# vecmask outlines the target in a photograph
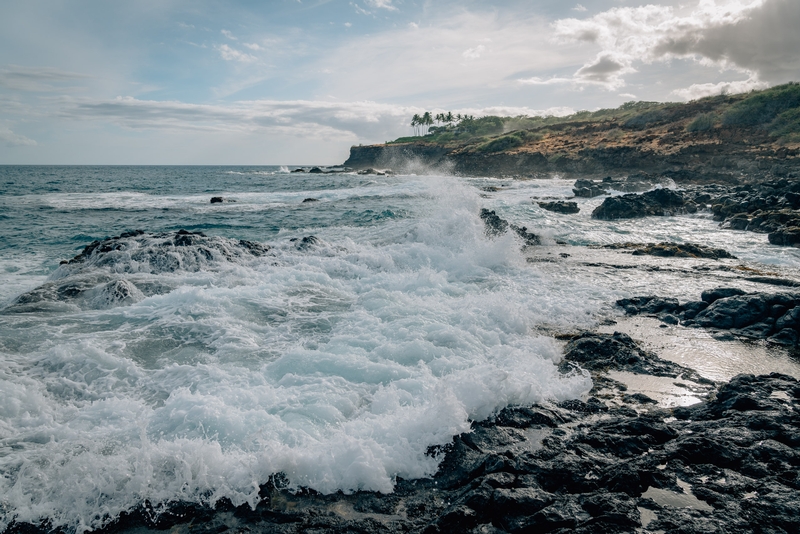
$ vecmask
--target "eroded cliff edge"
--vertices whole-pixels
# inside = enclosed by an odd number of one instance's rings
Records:
[[[528,119],[496,117],[493,134],[470,129],[465,123],[434,128],[434,134],[397,140],[386,144],[352,147],[345,166],[356,169],[383,168],[413,172],[425,168],[469,176],[535,177],[553,173],[594,176],[621,175],[638,172],[662,174],[679,181],[737,182],[769,177],[792,178],[800,173],[800,132],[800,96],[800,85],[790,84],[762,92],[709,98],[682,104],[635,103],[613,110],[579,113],[571,117]]]

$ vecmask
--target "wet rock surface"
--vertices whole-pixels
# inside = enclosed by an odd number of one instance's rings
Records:
[[[592,213],[592,218],[607,220],[644,217],[649,216],[664,216],[697,211],[696,205],[687,199],[682,192],[664,188],[660,188],[640,194],[628,194],[606,198]]]
[[[655,316],[663,320],[669,317],[679,319],[684,326],[701,327],[721,331],[727,331],[736,336],[752,339],[765,339],[770,342],[781,345],[796,345],[800,336],[800,295],[793,293],[747,293],[737,288],[718,288],[701,293],[701,300],[680,304],[677,299],[648,296],[617,300],[617,305],[623,308],[628,315],[645,314]]]
[[[560,201],[556,201],[552,202],[536,202],[542,208],[549,211],[565,214],[572,214],[579,213],[580,210],[576,202]]]
[[[636,243],[616,243],[602,246],[603,248],[614,249],[624,249],[631,250],[633,255],[649,255],[663,257],[681,257],[715,259],[735,259],[737,258],[723,249],[710,247],[702,245],[690,243],[681,243],[664,242],[660,243],[650,243],[646,244]]]
[[[490,210],[483,208],[480,213],[480,217],[484,222],[486,230],[486,234],[491,237],[495,237],[501,235],[510,229],[521,238],[525,245],[532,246],[541,244],[541,238],[537,235],[528,231],[524,226],[520,227],[510,223],[498,216],[494,210]]]
[[[271,249],[268,245],[252,241],[209,236],[201,232],[182,231],[153,234],[138,230],[125,232],[117,236],[92,242],[71,260],[64,260],[48,282],[17,297],[2,313],[17,313],[34,311],[64,304],[74,305],[84,308],[100,309],[131,304],[149,296],[167,293],[174,288],[147,277],[148,274],[168,273],[180,271],[195,272],[226,262],[245,261],[267,255]]]
[[[740,375],[715,389],[704,401],[689,407],[661,408],[644,395],[626,395],[628,406],[609,403],[596,396],[554,404],[507,407],[490,420],[473,423],[471,431],[456,437],[446,448],[429,450],[443,459],[433,479],[397,480],[395,492],[321,495],[310,490],[290,491],[279,474],[261,488],[259,505],[235,507],[223,499],[212,509],[173,502],[158,514],[149,504],[122,516],[104,532],[178,529],[194,532],[362,533],[543,532],[615,533],[632,532],[742,532],[791,533],[800,530],[800,383],[792,377],[775,373],[761,376]],[[668,376],[682,376],[688,371],[643,350],[627,336],[584,333],[569,342],[565,350],[565,360],[591,368],[617,368],[639,373],[664,372]],[[44,532],[47,526],[11,525],[9,533]]]

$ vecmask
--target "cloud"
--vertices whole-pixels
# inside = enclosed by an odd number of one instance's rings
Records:
[[[386,9],[392,11],[396,11],[399,9],[392,5],[392,0],[365,0],[366,4],[374,8],[382,9]]]
[[[747,92],[752,90],[769,88],[769,83],[761,81],[756,78],[750,78],[746,80],[729,82],[694,84],[687,88],[674,90],[672,93],[686,100],[695,100],[700,98],[722,94],[731,94]]]
[[[728,85],[729,89],[755,87],[759,79],[778,84],[796,78],[800,72],[800,31],[800,3],[795,0],[700,0],[695,7],[681,8],[659,5],[614,8],[585,19],[566,18],[553,23],[557,39],[563,42],[583,42],[599,46],[601,51],[594,61],[585,64],[574,75],[576,83],[583,81],[604,83],[610,90],[624,85],[624,75],[635,71],[632,66],[636,62],[666,62],[678,58],[686,58],[702,64],[748,74],[749,84]],[[696,86],[709,88],[711,84],[700,84]],[[726,84],[718,84],[721,91]]]
[[[630,61],[627,57],[607,52],[603,52],[597,56],[594,62],[583,66],[575,73],[575,77],[578,81],[586,83],[594,83],[604,86],[609,89],[614,89],[624,86],[625,82],[622,78],[623,75],[635,71],[630,65]]]
[[[419,107],[378,103],[370,101],[340,102],[304,100],[287,101],[265,100],[240,101],[224,105],[194,104],[175,101],[161,101],[141,100],[131,97],[119,97],[113,100],[64,99],[58,116],[63,119],[111,123],[124,128],[142,130],[266,133],[315,139],[377,142],[409,134],[408,125],[413,114],[427,111]],[[496,106],[480,108],[428,109],[435,113],[447,111],[478,116],[489,115],[514,116],[522,115],[535,116],[555,115],[560,116],[575,113],[572,108],[559,107],[546,109],[533,109],[528,107]]]
[[[225,37],[231,40],[237,41],[238,40],[230,31],[223,29],[222,28],[221,32]]]
[[[257,61],[257,58],[254,56],[233,48],[226,44],[221,44],[223,45],[215,46],[215,48],[223,59],[227,61],[234,61],[248,63]]]
[[[0,69],[0,86],[15,90],[42,92],[47,92],[66,89],[63,84],[90,78],[90,76],[48,67],[27,67],[16,65],[10,65],[5,68]]]
[[[577,4],[576,6],[572,8],[572,11],[583,12],[587,11],[587,8],[584,6],[580,4]]]
[[[13,132],[10,128],[0,127],[0,141],[9,147],[28,146],[36,146],[37,142],[34,140]]]
[[[242,43],[243,46],[252,50],[257,51],[262,50],[261,46],[255,43]]]
[[[468,60],[478,59],[481,55],[487,48],[483,45],[479,45],[476,47],[467,49],[462,53],[462,57]]]

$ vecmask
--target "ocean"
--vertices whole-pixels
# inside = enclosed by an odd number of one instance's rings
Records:
[[[440,446],[508,405],[582,398],[593,385],[587,372],[558,372],[562,344],[554,335],[593,327],[621,315],[613,301],[624,296],[655,293],[687,300],[725,280],[729,270],[710,275],[703,271],[655,269],[646,277],[637,269],[601,268],[589,261],[561,262],[587,250],[609,265],[623,253],[586,247],[619,242],[689,241],[724,248],[738,257],[737,265],[793,277],[800,267],[800,250],[768,245],[766,235],[721,229],[708,213],[625,221],[594,221],[589,214],[603,199],[576,199],[582,212],[567,216],[542,210],[531,198],[571,198],[574,179],[519,180],[425,175],[292,174],[287,167],[174,167],[0,166],[0,532],[13,522],[42,523],[79,532],[103,527],[123,513],[147,503],[155,512],[177,501],[212,506],[220,499],[256,506],[260,486],[281,472],[292,488],[306,487],[324,493],[366,490],[389,493],[397,480],[432,476],[441,460]],[[542,237],[543,245],[525,248],[512,233],[490,238],[478,213],[484,207]],[[68,263],[91,242],[121,235],[108,250]],[[730,378],[739,366],[707,368],[713,379]],[[782,353],[778,367],[796,373],[796,363]]]

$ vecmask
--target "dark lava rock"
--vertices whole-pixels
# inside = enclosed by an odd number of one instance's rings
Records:
[[[695,375],[692,370],[659,358],[653,353],[640,348],[627,334],[616,332],[612,334],[600,334],[588,332],[580,335],[568,342],[564,350],[564,361],[578,364],[583,368],[594,371],[619,370],[642,374],[673,377]],[[562,364],[563,370],[569,369]]]
[[[494,211],[483,208],[480,213],[480,217],[484,221],[486,234],[491,237],[495,237],[504,233],[510,229],[520,237],[526,245],[531,246],[541,244],[541,240],[538,235],[528,232],[526,227],[518,227],[499,217]]]
[[[665,188],[660,188],[640,194],[628,194],[606,198],[592,213],[592,218],[608,220],[627,218],[635,218],[649,216],[665,216],[690,211],[687,202],[681,193]]]
[[[683,257],[717,259],[733,259],[737,258],[723,249],[708,247],[703,245],[688,243],[681,243],[664,242],[655,244],[619,243],[604,245],[604,248],[617,249],[631,249],[633,255],[649,255],[663,257]]]
[[[214,204],[215,203],[223,203],[224,200],[223,197],[212,197],[210,201],[210,203]]]
[[[644,314],[655,315],[668,324],[675,324],[675,320],[680,319],[686,325],[691,325],[719,330],[726,330],[731,333],[715,334],[716,339],[732,340],[737,336],[758,339],[767,339],[771,342],[784,345],[795,345],[800,335],[800,295],[786,293],[747,293],[737,288],[718,288],[702,292],[702,301],[692,301],[681,305],[674,299],[667,299],[655,296],[646,296],[621,299],[616,302],[629,315]]]
[[[721,298],[725,298],[740,295],[745,295],[744,291],[738,288],[715,288],[717,289],[703,291],[701,294],[701,300],[709,304],[710,304]]]
[[[326,172],[319,167],[313,167],[307,172],[311,174],[317,174],[324,173]]]
[[[544,209],[550,211],[565,214],[572,214],[577,213],[581,210],[578,207],[576,202],[556,201],[554,202],[537,202],[538,205]]]
[[[792,246],[796,247],[800,246],[800,227],[796,226],[791,226],[789,227],[781,227],[768,234],[768,239],[771,244],[783,246]]]
[[[181,229],[177,232],[149,233],[139,230],[126,232],[114,237],[93,241],[72,259],[62,261],[56,278],[17,297],[3,312],[19,313],[47,309],[64,309],[52,306],[67,302],[82,308],[99,309],[129,304],[150,296],[164,294],[176,289],[166,281],[148,281],[134,276],[141,272],[159,273],[194,272],[210,268],[223,262],[247,261],[269,254],[270,246],[252,241],[229,239]]]
[[[293,169],[293,170],[289,172],[293,173],[299,173],[306,172],[304,168],[296,168],[298,169]]]
[[[599,183],[592,180],[582,179],[577,179],[573,187],[573,192],[575,196],[585,198],[591,198],[602,195],[609,193],[604,186],[606,184]]]
[[[310,198],[306,198],[301,202],[303,203],[307,203],[318,202],[319,200],[319,199],[308,197]]]
[[[291,238],[289,242],[293,242],[298,250],[304,251],[309,249],[316,245],[318,245],[322,242],[315,236],[311,235],[300,238]]]
[[[755,532],[792,533],[800,531],[800,474],[800,382],[789,376],[775,373],[761,376],[739,375],[720,387],[703,402],[692,406],[666,409],[655,406],[645,398],[632,399],[642,411],[606,407],[602,417],[580,407],[588,404],[573,400],[556,406],[529,406],[527,411],[544,414],[546,422],[513,414],[521,407],[507,407],[493,420],[473,423],[471,431],[455,437],[444,450],[439,470],[432,479],[398,480],[393,493],[384,495],[370,492],[324,495],[308,490],[289,492],[280,474],[261,487],[262,500],[252,509],[246,505],[236,508],[223,499],[216,510],[174,502],[158,512],[148,505],[129,512],[108,527],[108,532],[133,532],[140,528],[184,530],[205,534],[229,530],[289,533],[458,533],[575,532],[579,533],[684,532]],[[46,526],[14,525],[7,532],[46,532]],[[678,501],[695,497],[704,509],[684,508]]]

